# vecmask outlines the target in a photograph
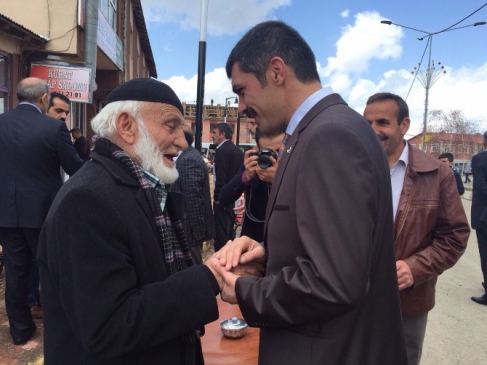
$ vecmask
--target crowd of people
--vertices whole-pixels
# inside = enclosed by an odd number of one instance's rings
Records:
[[[104,107],[90,123],[96,136],[93,149],[77,127],[68,132],[65,121],[69,113],[69,98],[52,92],[43,80],[27,77],[18,86],[19,107],[0,116],[0,187],[0,243],[4,250],[6,274],[6,307],[13,344],[25,344],[37,330],[32,316],[44,316],[44,363],[117,364],[204,364],[200,338],[204,333],[204,326],[218,318],[217,296],[239,307],[248,325],[260,328],[259,364],[420,364],[429,311],[435,306],[435,286],[439,275],[456,264],[466,249],[470,228],[460,198],[464,191],[461,177],[452,169],[453,155],[446,153],[435,159],[404,140],[410,125],[408,105],[400,96],[387,92],[374,93],[367,101],[363,115],[350,108],[339,94],[321,84],[312,50],[297,31],[281,21],[267,21],[250,29],[230,52],[225,71],[238,98],[239,112],[251,118],[247,125],[258,146],[244,153],[232,142],[233,128],[227,123],[218,123],[211,132],[216,147],[211,176],[200,152],[191,146],[195,135],[186,123],[180,99],[168,85],[152,79],[133,79],[110,91]],[[477,232],[485,287],[487,275],[487,151],[472,158],[473,184],[472,226]],[[244,216],[240,237],[235,237],[235,201],[245,194]],[[203,263],[202,243],[214,239],[215,254]],[[61,167],[71,177],[63,184],[60,174]],[[471,300],[487,305],[487,294]],[[212,202],[209,177],[215,180]],[[30,308],[42,308],[41,314]]]

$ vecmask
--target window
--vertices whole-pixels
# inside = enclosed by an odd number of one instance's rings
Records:
[[[459,154],[464,154],[468,153],[468,146],[466,146],[461,144],[457,146],[457,150]]]
[[[438,152],[439,150],[439,145],[437,144],[432,144],[431,147],[431,152]]]
[[[116,31],[117,6],[117,0],[101,0],[101,10],[103,14],[112,28]]]
[[[0,115],[9,109],[7,107],[9,98],[9,92],[8,61],[8,57],[0,54]]]
[[[452,147],[453,146],[449,144],[445,144],[441,146],[441,151],[442,153],[447,152],[453,153],[454,151]]]

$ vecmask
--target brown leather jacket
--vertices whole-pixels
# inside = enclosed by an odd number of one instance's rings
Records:
[[[414,285],[400,292],[402,311],[403,317],[416,316],[430,311],[435,306],[435,287],[437,276],[454,265],[465,251],[470,232],[469,226],[465,212],[459,196],[454,175],[451,168],[409,144],[409,161],[394,224],[396,240],[395,244],[396,260],[404,260],[409,266],[414,278]]]

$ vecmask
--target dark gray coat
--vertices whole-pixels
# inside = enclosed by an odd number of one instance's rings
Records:
[[[208,169],[200,153],[194,147],[190,146],[177,157],[176,166],[179,173],[179,177],[175,183],[171,186],[171,191],[177,192],[182,194],[184,198],[184,218],[183,222],[188,246],[196,246],[205,241],[215,238],[215,227],[211,199]]]

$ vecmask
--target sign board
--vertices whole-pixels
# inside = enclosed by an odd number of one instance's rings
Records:
[[[81,68],[45,65],[33,64],[31,67],[31,71],[30,76],[40,78],[46,81],[50,88],[50,92],[58,92],[68,97],[71,101],[89,103],[89,87],[91,70],[86,68]]]

